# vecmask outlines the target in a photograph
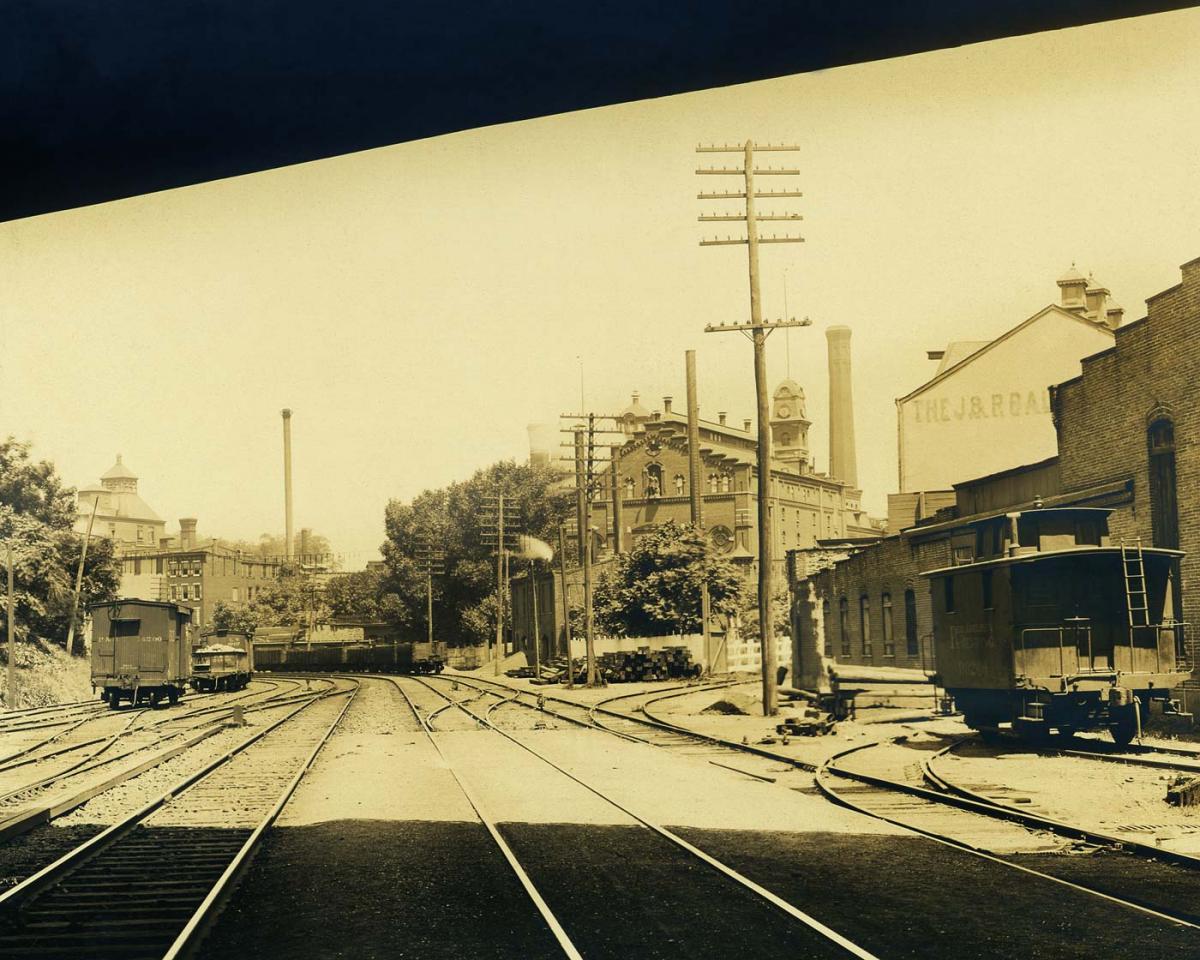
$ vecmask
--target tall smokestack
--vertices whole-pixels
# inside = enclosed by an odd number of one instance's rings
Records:
[[[312,532],[311,528],[301,528],[300,533],[300,555],[303,560],[310,557],[311,553],[311,538]]]
[[[283,431],[284,481],[285,507],[285,547],[286,557],[289,561],[293,559],[293,510],[292,487],[291,432],[291,422],[292,411],[285,407],[282,411]]]
[[[854,489],[858,489],[852,392],[850,347],[851,329],[843,325],[829,327],[826,331],[828,350],[830,434],[830,474],[833,478],[841,480]]]
[[[196,535],[197,519],[193,518],[182,518],[179,520],[180,530],[180,548],[186,550],[194,549],[196,545]]]

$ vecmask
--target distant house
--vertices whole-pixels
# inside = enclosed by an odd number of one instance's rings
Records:
[[[165,534],[165,521],[138,495],[138,478],[122,461],[122,456],[118,454],[114,465],[100,477],[100,485],[81,489],[77,493],[77,516],[74,529],[82,534],[87,531],[94,505],[95,511],[93,535],[112,539],[119,551],[123,546],[154,548]]]

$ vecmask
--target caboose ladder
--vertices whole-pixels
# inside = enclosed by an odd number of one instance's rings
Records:
[[[1122,539],[1121,544],[1122,564],[1129,622],[1130,628],[1149,625],[1149,617],[1143,553],[1141,538]]]

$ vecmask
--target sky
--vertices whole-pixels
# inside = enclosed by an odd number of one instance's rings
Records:
[[[1178,282],[1178,266],[1200,253],[1200,10],[1187,10],[480,129],[0,225],[0,432],[29,440],[70,485],[92,485],[119,453],[140,478],[140,494],[176,531],[178,517],[198,517],[200,537],[248,538],[283,529],[281,407],[292,408],[296,524],[326,535],[351,569],[378,555],[385,504],[460,479],[495,460],[528,457],[527,426],[580,408],[617,413],[636,389],[652,410],[668,394],[684,404],[684,351],[696,349],[701,416],[739,424],[755,410],[751,347],[740,335],[703,333],[705,324],[747,319],[745,247],[698,247],[710,230],[695,217],[719,206],[695,197],[718,178],[695,176],[697,142],[796,142],[802,199],[773,207],[803,213],[803,242],[762,248],[764,315],[810,317],[812,327],[775,332],[768,342],[769,381],[789,375],[805,387],[816,468],[829,466],[825,328],[851,326],[859,480],[867,509],[879,516],[897,485],[895,400],[928,379],[937,367],[924,354],[955,339],[990,340],[1060,297],[1055,280],[1073,263],[1105,284],[1131,321],[1145,315],[1144,299]]]

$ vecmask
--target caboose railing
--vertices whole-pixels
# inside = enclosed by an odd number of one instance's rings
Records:
[[[1020,630],[1015,649],[1016,671],[1017,675],[1027,675],[1029,662],[1035,651],[1046,651],[1058,647],[1058,676],[1114,673],[1123,668],[1132,673],[1137,671],[1135,663],[1135,649],[1154,650],[1154,672],[1194,672],[1200,659],[1200,640],[1193,633],[1188,623],[1177,621],[1129,626],[1126,644],[1116,644],[1104,658],[1110,662],[1097,665],[1091,623],[1087,618],[1075,618],[1059,626],[1031,627]],[[1168,635],[1172,638],[1168,647],[1174,651],[1174,656],[1163,652],[1163,637]],[[1117,652],[1122,645],[1126,648],[1124,657]]]

